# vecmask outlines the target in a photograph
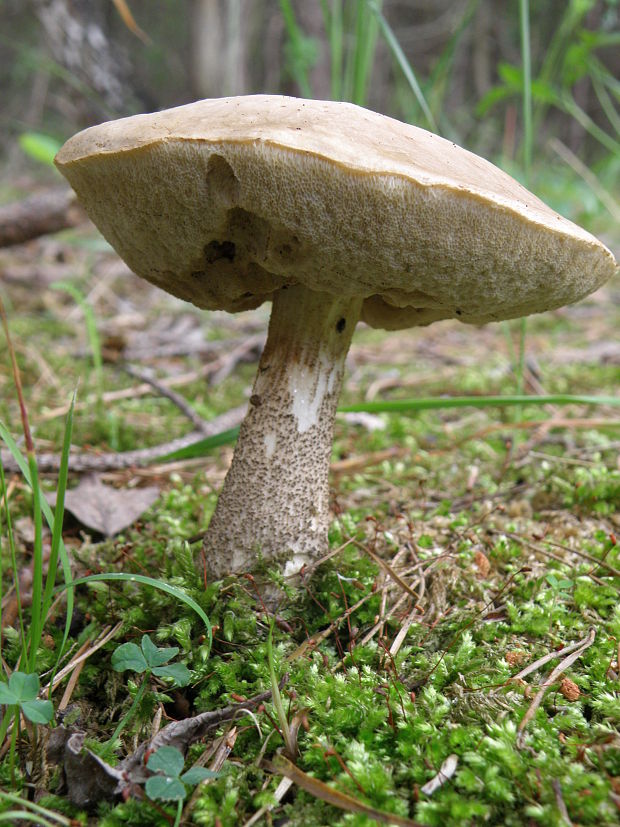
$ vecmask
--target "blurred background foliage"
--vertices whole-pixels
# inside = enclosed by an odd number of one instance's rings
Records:
[[[391,0],[59,0],[0,0],[0,87],[2,91],[0,146],[6,177],[35,162],[24,151],[24,133],[36,131],[60,142],[78,129],[101,120],[178,105],[203,97],[266,92],[350,100],[441,133],[522,177],[528,142],[523,140],[523,9],[529,8],[528,46],[531,58],[532,138],[529,149],[535,159],[528,185],[563,213],[601,233],[620,216],[620,0]]]

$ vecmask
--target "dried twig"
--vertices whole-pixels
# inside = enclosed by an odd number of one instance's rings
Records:
[[[278,803],[282,800],[292,785],[294,781],[284,776],[279,783],[273,795],[274,800]],[[243,827],[253,827],[253,825],[259,822],[268,811],[272,810],[275,805],[271,804],[268,804],[259,809],[249,820],[244,823]]]
[[[185,386],[201,379],[205,379],[215,374],[220,368],[224,357],[219,356],[198,369],[175,375],[159,380],[159,384],[168,388]],[[181,347],[177,342],[172,345],[158,348],[151,346],[148,352],[132,348],[129,352],[132,359],[137,360],[147,358],[168,358],[172,356],[187,355],[197,350]],[[102,402],[106,405],[123,399],[132,399],[152,393],[152,385],[146,382],[133,387],[117,389],[105,392],[102,397]],[[39,423],[67,415],[70,406],[69,402],[41,413],[38,418]],[[223,348],[215,348],[215,343],[203,342],[199,352],[203,356],[207,353],[218,351]],[[75,403],[74,411],[86,410],[92,403],[85,401]],[[234,342],[225,342],[230,347],[234,346]]]
[[[360,645],[364,646],[371,641],[384,624],[386,620],[398,610],[410,597],[405,593],[400,596],[400,597],[394,605],[382,615],[381,614],[373,626],[364,636],[360,641]]]
[[[152,738],[141,743],[136,751],[122,761],[118,766],[138,780],[139,774],[146,773],[144,757],[147,752],[155,751],[164,746],[173,746],[185,754],[190,745],[203,737],[211,730],[222,723],[233,720],[244,710],[251,709],[272,698],[272,691],[270,690],[239,703],[202,713],[193,717],[175,721],[167,725]],[[280,685],[284,684],[289,675],[285,675],[281,680]]]
[[[512,681],[522,680],[528,675],[545,665],[549,662],[558,658],[566,656],[578,649],[583,645],[584,641],[578,641],[568,645],[559,650],[550,652],[535,661],[534,663],[530,664],[510,679]]]
[[[605,570],[614,577],[620,577],[620,571],[616,569],[603,560],[601,560],[585,552],[575,549],[570,549],[554,541],[548,540],[544,541],[566,552],[582,558]],[[534,551],[544,555],[551,556],[548,551],[539,545],[525,539],[517,534],[509,532],[504,532],[493,529],[488,529],[490,533],[505,536],[517,542],[521,545]]]
[[[419,616],[419,611],[417,606],[415,606],[402,624],[396,636],[393,641],[389,651],[392,658],[395,658],[403,643],[410,628]]]
[[[72,696],[84,666],[86,660],[82,660],[77,663],[73,671],[70,675],[67,685],[57,708],[57,713],[63,711],[68,705]],[[78,654],[81,654],[83,648],[82,646]]]
[[[233,749],[238,735],[238,730],[236,726],[232,726],[224,735],[215,742],[213,751],[207,750],[193,763],[192,768],[201,766],[205,766],[206,762],[211,758],[211,762],[208,769],[212,772],[219,772]],[[201,793],[201,789],[204,782],[197,785],[186,803],[183,809],[182,819],[183,823],[188,820],[197,800]]]
[[[373,595],[369,593],[358,600],[354,605],[350,607],[340,616],[336,619],[325,629],[311,638],[305,641],[299,646],[291,654],[287,656],[286,661],[289,662],[296,660],[303,656],[308,651],[312,651],[328,637],[332,632],[336,630],[341,622],[346,619],[370,599]]]
[[[148,384],[158,392],[158,394],[168,399],[190,420],[197,430],[206,435],[213,434],[212,423],[207,421],[200,417],[183,396],[177,393],[165,384],[154,377],[150,371],[144,370],[129,364],[122,365],[123,370],[133,377]]]
[[[247,359],[250,354],[255,353],[258,355],[263,349],[266,336],[262,332],[248,337],[227,353],[220,357],[218,361],[218,367],[214,370],[210,371],[210,384],[215,385],[220,383],[230,375],[238,363]]]
[[[47,693],[48,698],[56,686],[81,663],[87,659],[116,635],[122,628],[123,624],[122,620],[113,627],[108,626],[104,627],[95,642],[87,648],[82,647],[77,655],[62,669],[57,672],[53,678],[53,686],[50,690],[50,683],[43,687],[42,694]]]
[[[455,439],[449,447],[437,452],[443,454],[453,451],[457,447],[468,442],[483,439],[492,434],[504,431],[539,429],[548,421],[544,420],[525,420],[520,422],[511,422],[493,423],[477,431]],[[553,418],[550,422],[550,430],[579,429],[620,428],[620,420],[616,418],[598,417],[587,418],[574,417],[576,418]]]
[[[115,470],[147,465],[157,461],[171,453],[194,444],[209,435],[214,435],[220,432],[234,427],[240,423],[245,413],[246,404],[225,413],[205,424],[210,426],[210,432],[193,432],[183,437],[149,448],[123,452],[114,452],[98,454],[83,452],[70,454],[69,467],[72,472]],[[56,472],[60,466],[60,455],[51,453],[37,454],[37,464],[40,472]],[[0,458],[6,470],[13,472],[19,469],[11,453],[3,450],[0,454]]]
[[[570,818],[566,805],[563,798],[561,786],[559,779],[555,778],[551,780],[551,785],[553,789],[558,809],[562,818],[569,827],[573,827],[573,823]]]
[[[331,472],[336,474],[343,473],[350,475],[368,467],[378,465],[387,460],[392,460],[404,457],[409,454],[409,450],[399,446],[392,446],[390,448],[354,456],[341,460],[334,461],[330,466]]]
[[[518,730],[517,745],[520,749],[523,745],[525,736],[525,729],[534,716],[540,705],[548,688],[557,680],[558,676],[572,665],[594,641],[596,633],[593,627],[589,632],[586,638],[579,642],[576,649],[557,665],[543,682],[539,690],[534,697],[525,715],[519,725]]]
[[[386,571],[389,576],[407,593],[416,600],[418,595],[394,570],[388,563],[366,545],[354,539],[352,539],[353,544],[355,545],[367,554],[375,562]]]

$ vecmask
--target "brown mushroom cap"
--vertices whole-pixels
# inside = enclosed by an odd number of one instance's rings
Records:
[[[135,273],[171,293],[204,308],[236,311],[258,306],[282,286],[296,284],[335,295],[364,297],[362,318],[373,326],[396,329],[452,317],[476,323],[515,317],[554,308],[581,299],[611,277],[616,267],[612,253],[590,234],[560,216],[505,173],[483,159],[431,133],[350,104],[261,95],[207,100],[154,114],[134,116],[89,128],[70,139],[57,155],[56,164],[74,188],[91,218]]]

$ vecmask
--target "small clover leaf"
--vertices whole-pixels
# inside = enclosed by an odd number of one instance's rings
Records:
[[[148,669],[148,664],[140,648],[135,643],[123,643],[112,654],[111,663],[114,670],[121,672],[126,670],[130,670],[138,673],[142,673]]]
[[[8,686],[6,682],[0,682],[0,704],[10,705],[14,705],[16,703],[15,696]]]
[[[45,724],[51,722],[53,715],[53,705],[51,701],[47,700],[37,700],[25,701],[20,704],[21,709],[26,718],[35,724]]]
[[[191,678],[191,674],[189,670],[184,664],[179,663],[177,664],[170,664],[163,666],[153,668],[152,673],[158,677],[171,678],[176,686],[182,687],[187,685]]]
[[[144,635],[142,639],[142,651],[149,667],[159,667],[166,663],[179,653],[179,647],[160,648],[155,645],[150,639],[148,635]]]
[[[175,686],[187,686],[191,679],[192,674],[184,663],[170,663],[166,666],[156,666],[153,670],[153,674],[160,678],[171,678],[174,682]]]
[[[177,777],[181,774],[184,764],[184,759],[182,753],[178,749],[168,746],[161,747],[149,757],[147,764],[148,769],[154,772],[161,772],[167,775]]]
[[[548,573],[545,578],[548,584],[556,591],[563,591],[570,590],[574,585],[572,580],[565,578],[558,578],[552,573]]]
[[[180,777],[184,783],[193,786],[200,782],[209,778],[216,778],[221,774],[201,767],[193,767]]]
[[[177,686],[185,686],[190,682],[191,674],[184,664],[168,664],[168,662],[180,652],[179,647],[169,647],[159,648],[153,643],[148,635],[144,635],[140,647],[133,643],[122,644],[113,652],[111,660],[112,666],[115,670],[120,672],[130,670],[140,674],[146,672],[164,678],[171,678]]]
[[[147,763],[148,769],[156,774],[146,780],[145,790],[149,798],[166,801],[183,800],[187,794],[185,784],[194,785],[208,778],[218,777],[218,773],[199,767],[192,768],[182,775],[181,774],[184,764],[183,754],[178,749],[168,746],[163,746],[150,756]]]
[[[27,719],[36,724],[49,723],[53,716],[53,706],[51,701],[38,699],[38,695],[40,687],[39,676],[35,673],[25,673],[17,671],[10,676],[8,683],[0,682],[0,704],[19,707]]]
[[[9,677],[9,689],[19,700],[15,703],[20,703],[24,701],[30,701],[36,699],[40,686],[38,675],[34,673],[25,673],[17,671]]]
[[[179,801],[185,798],[187,793],[184,785],[179,778],[159,775],[148,778],[145,784],[145,790],[148,797],[154,800],[159,800],[170,801],[175,800]]]
[[[127,670],[133,671],[144,676],[135,693],[133,703],[129,711],[120,721],[110,741],[114,741],[136,712],[150,683],[150,677],[154,675],[160,678],[166,678],[172,680],[174,686],[184,686],[188,684],[191,678],[191,673],[184,664],[171,664],[167,662],[181,651],[176,647],[157,647],[151,640],[148,635],[143,635],[140,648],[134,643],[121,644],[112,654],[111,661],[113,669],[120,672]]]

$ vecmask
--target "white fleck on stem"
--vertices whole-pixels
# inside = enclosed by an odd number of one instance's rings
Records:
[[[236,572],[254,570],[260,554],[265,562],[279,561],[287,575],[320,557],[326,551],[329,520],[328,476],[334,424],[346,356],[361,307],[361,299],[343,298],[295,286],[281,289],[275,294],[267,341],[259,365],[248,412],[241,428],[234,456],[204,542],[210,575],[215,578]]]

